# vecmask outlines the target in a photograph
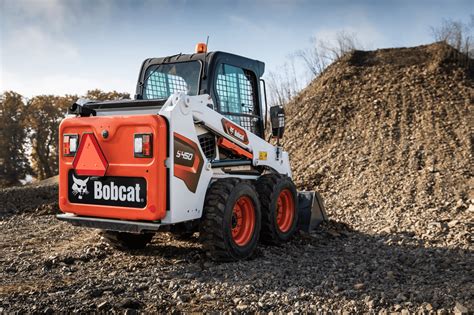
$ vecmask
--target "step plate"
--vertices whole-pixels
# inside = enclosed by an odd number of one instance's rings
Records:
[[[79,226],[106,230],[123,232],[136,233],[140,233],[152,231],[158,231],[161,226],[159,223],[145,222],[131,221],[108,219],[91,217],[85,217],[67,213],[68,214],[60,214],[56,215],[56,218],[62,221],[65,221],[74,225]]]

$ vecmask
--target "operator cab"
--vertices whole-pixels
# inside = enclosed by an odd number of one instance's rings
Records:
[[[146,59],[142,65],[137,85],[135,98],[139,100],[165,100],[174,93],[183,92],[191,96],[205,94],[209,94],[212,98],[216,111],[255,134],[263,138],[264,128],[264,111],[265,101],[260,97],[261,91],[260,79],[264,72],[264,63],[259,61],[228,53],[217,51],[208,53],[204,44],[198,44],[196,54],[181,54],[160,58],[154,58]]]

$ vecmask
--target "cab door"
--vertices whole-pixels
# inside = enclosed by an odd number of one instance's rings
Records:
[[[226,117],[240,126],[257,135],[263,138],[263,122],[261,116],[259,99],[258,94],[258,89],[257,78],[253,71],[229,64],[225,63],[218,63],[216,69],[216,73],[214,81],[214,95],[217,105],[217,110]]]

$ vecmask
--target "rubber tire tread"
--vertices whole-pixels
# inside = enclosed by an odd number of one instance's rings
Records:
[[[207,256],[212,260],[224,262],[234,261],[250,257],[254,251],[257,245],[260,233],[260,223],[261,217],[259,200],[254,187],[250,182],[234,178],[226,178],[215,181],[208,190],[205,197],[203,218],[200,228],[200,238]],[[256,218],[254,235],[250,243],[246,246],[248,250],[241,252],[239,248],[235,248],[232,238],[230,233],[224,231],[224,227],[227,226],[224,222],[226,213],[226,209],[232,211],[228,207],[235,205],[229,205],[230,198],[236,189],[243,189],[243,186],[252,189],[253,196],[250,196],[254,204]]]
[[[297,230],[298,219],[297,196],[297,190],[292,180],[288,176],[279,174],[264,174],[257,181],[256,188],[260,199],[262,212],[262,223],[260,239],[262,243],[273,245],[279,245],[289,241],[294,235]],[[279,231],[276,221],[275,209],[271,209],[273,204],[275,204],[280,192],[284,188],[290,188],[294,195],[295,208],[294,221],[289,231],[285,233]]]

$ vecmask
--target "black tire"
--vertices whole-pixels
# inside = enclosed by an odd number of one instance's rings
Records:
[[[262,225],[260,238],[263,243],[276,245],[284,243],[290,240],[297,230],[298,217],[297,192],[296,188],[293,182],[288,176],[276,174],[267,174],[260,177],[257,182],[256,186],[260,199],[262,210]],[[293,198],[293,216],[288,219],[285,230],[283,232],[279,227],[277,219],[278,211],[278,198],[283,191],[285,191],[284,195]]]
[[[250,257],[256,248],[260,234],[261,220],[260,203],[254,187],[250,182],[232,178],[218,180],[213,183],[208,190],[205,198],[203,218],[200,228],[200,235],[206,254],[210,259],[218,261],[233,261]],[[239,221],[243,224],[253,221],[253,229],[246,229],[251,232],[246,233],[246,242],[237,245],[239,235],[235,236],[237,239],[236,241],[231,233],[240,230],[234,214],[234,208],[239,200],[239,205],[242,205],[242,199],[246,205],[253,205],[253,215],[250,219]]]
[[[118,249],[127,250],[142,249],[146,247],[148,243],[150,243],[155,233],[148,233],[136,234],[124,232],[110,231],[102,231],[102,235],[107,242],[112,246]]]

